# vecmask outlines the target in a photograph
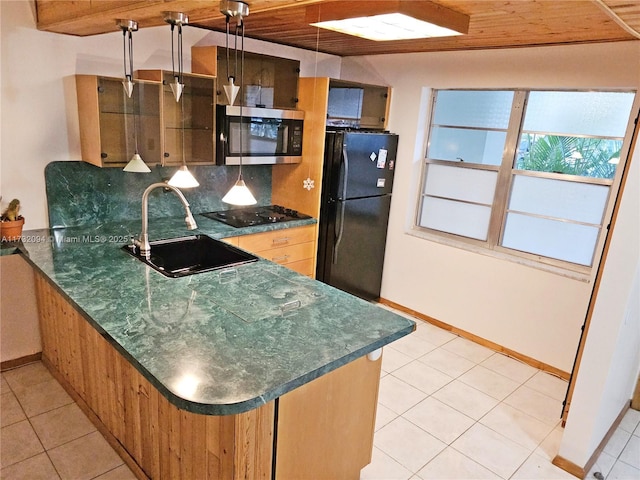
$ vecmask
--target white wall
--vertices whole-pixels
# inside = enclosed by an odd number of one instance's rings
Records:
[[[74,74],[92,74],[119,77],[123,76],[122,33],[114,26],[114,32],[90,37],[76,37],[39,31],[36,27],[33,1],[0,1],[1,83],[1,102],[2,110],[0,124],[2,130],[0,181],[3,208],[14,197],[20,198],[26,222],[25,230],[48,227],[44,177],[44,167],[53,160],[80,160],[80,150]],[[171,69],[171,38],[169,25],[162,27],[142,29],[134,34],[134,69]],[[302,76],[339,76],[341,58],[289,47],[279,47],[263,42],[246,39],[245,50],[301,60]],[[184,31],[185,71],[190,71],[190,49],[192,45],[224,45],[224,34],[185,26]]]
[[[636,149],[626,186],[623,199],[613,235],[598,294],[578,375],[559,455],[582,467],[587,462],[622,409],[629,404],[640,368],[640,147]]]
[[[42,351],[41,339],[38,321],[38,316],[33,269],[24,259],[21,255],[8,255],[0,257],[0,289],[2,293],[2,301],[0,305],[0,361],[5,362],[21,358],[38,353]]]
[[[593,284],[497,258],[475,253],[409,235],[416,204],[421,162],[424,156],[429,88],[638,88],[640,84],[640,42],[497,50],[372,56],[344,59],[342,67],[342,79],[379,82],[393,86],[389,128],[400,135],[400,140],[382,288],[382,297],[566,371],[571,369]]]

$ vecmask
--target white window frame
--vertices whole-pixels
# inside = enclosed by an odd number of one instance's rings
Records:
[[[429,120],[426,125],[426,141],[424,149],[415,213],[411,233],[416,236],[447,245],[523,264],[580,280],[588,282],[598,264],[601,255],[605,237],[613,210],[614,201],[618,193],[620,182],[627,165],[634,122],[638,120],[638,113],[639,96],[635,90],[627,89],[622,90],[614,89],[590,90],[611,92],[634,93],[635,97],[623,140],[619,163],[613,179],[595,178],[555,173],[514,169],[514,160],[521,136],[524,113],[529,92],[538,91],[553,91],[582,92],[588,90],[538,89],[516,89],[512,88],[480,89],[467,88],[439,89],[433,88],[430,93]],[[510,193],[515,175],[520,175],[608,186],[609,192],[591,264],[587,266],[512,249],[500,245],[507,216]],[[514,98],[501,165],[490,165],[467,163],[459,163],[447,160],[435,160],[427,158],[435,108],[437,93],[445,90],[470,91],[514,91]],[[471,168],[498,172],[496,191],[491,209],[491,216],[486,240],[479,240],[428,228],[420,225],[427,172],[429,164],[463,168]]]

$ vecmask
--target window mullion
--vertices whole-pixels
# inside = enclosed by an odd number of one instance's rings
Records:
[[[487,241],[489,248],[493,248],[498,244],[502,230],[508,202],[509,192],[511,187],[513,164],[517,147],[519,143],[520,134],[528,92],[524,91],[516,91],[514,96],[501,165],[499,170],[489,227]]]

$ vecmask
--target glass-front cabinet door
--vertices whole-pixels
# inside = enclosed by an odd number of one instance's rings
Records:
[[[76,75],[76,87],[77,91],[82,160],[101,167],[111,166],[123,168],[137,151],[148,165],[159,164],[162,160],[162,148],[160,122],[160,86],[159,82],[136,81],[132,96],[125,95],[121,78],[103,77],[92,75]]]
[[[181,165],[184,161],[189,164],[215,164],[215,107],[216,93],[215,77],[195,74],[183,74],[184,88],[177,102],[171,86],[175,81],[172,71],[158,70],[141,70],[136,72],[137,78],[161,81],[162,85],[162,160],[162,165]]]

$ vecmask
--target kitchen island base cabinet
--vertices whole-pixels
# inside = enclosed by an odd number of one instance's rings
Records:
[[[35,279],[43,346],[43,361],[70,392],[139,478],[168,479],[260,479],[299,480],[306,478],[357,479],[361,468],[370,462],[381,360],[371,361],[362,357],[250,411],[226,416],[200,415],[183,410],[170,403],[91,323],[41,274],[35,273]]]

